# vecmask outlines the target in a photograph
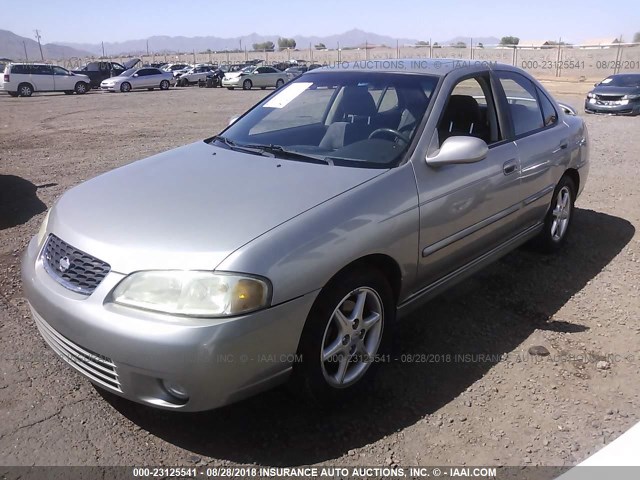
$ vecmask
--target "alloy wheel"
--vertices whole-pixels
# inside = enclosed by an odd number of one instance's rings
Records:
[[[551,236],[554,241],[560,241],[564,236],[567,230],[569,224],[571,212],[571,194],[568,187],[564,185],[557,193],[555,205],[552,211],[553,219],[551,225]]]
[[[383,333],[384,315],[383,305],[380,297],[376,291],[368,287],[360,287],[345,296],[334,310],[329,320],[323,336],[320,361],[323,375],[328,384],[336,388],[345,388],[358,381],[365,374],[378,350]]]

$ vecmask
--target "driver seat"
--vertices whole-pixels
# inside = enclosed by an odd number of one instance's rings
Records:
[[[373,130],[372,121],[377,112],[375,101],[366,87],[356,87],[350,86],[344,88],[340,104],[336,113],[336,117],[342,120],[330,124],[325,134],[320,142],[319,147],[328,150],[334,150],[358,141],[366,139]]]

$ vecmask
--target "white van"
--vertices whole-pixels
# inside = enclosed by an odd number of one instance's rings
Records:
[[[90,79],[86,75],[76,74],[58,66],[46,64],[9,63],[5,66],[4,74],[0,80],[0,92],[4,91],[15,97],[18,96],[29,97],[35,92],[46,92],[61,91],[67,94],[83,94],[90,90]]]

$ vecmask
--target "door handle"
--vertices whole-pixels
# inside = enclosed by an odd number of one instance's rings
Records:
[[[567,148],[568,148],[568,144],[566,143],[561,143],[559,147],[554,150],[553,151],[552,153],[554,154],[558,152]]]
[[[506,161],[503,165],[503,169],[504,175],[509,175],[515,172],[517,168],[517,161],[514,159],[513,159]]]

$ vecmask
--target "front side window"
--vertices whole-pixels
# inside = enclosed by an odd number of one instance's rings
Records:
[[[322,72],[297,79],[270,96],[222,133],[222,137],[237,146],[268,147],[272,150],[274,146],[293,152],[324,160],[328,158],[337,165],[346,164],[350,166],[387,168],[397,165],[417,132],[431,97],[425,92],[433,92],[439,78],[426,75],[412,75],[384,72]],[[222,146],[219,141],[214,141],[215,145]]]
[[[536,89],[542,110],[544,126],[549,126],[554,124],[557,122],[558,116],[554,106],[545,94],[538,88]]]
[[[51,66],[47,65],[35,65],[31,68],[33,68],[32,73],[38,75],[52,75],[53,73]]]
[[[57,66],[55,66],[54,65],[53,70],[54,75],[63,76],[68,76],[69,74],[69,72],[65,69],[61,67]]]
[[[488,75],[481,75],[476,77],[464,79],[455,85],[448,99],[438,125],[438,134],[440,145],[448,138],[454,136],[471,136],[482,139],[489,145],[498,142],[503,139],[497,118],[496,110],[491,91]]]
[[[539,104],[536,89],[533,83],[525,77],[515,72],[498,72],[498,77],[506,96],[513,124],[515,136],[520,136],[542,128],[545,126],[543,119],[541,108]]]

